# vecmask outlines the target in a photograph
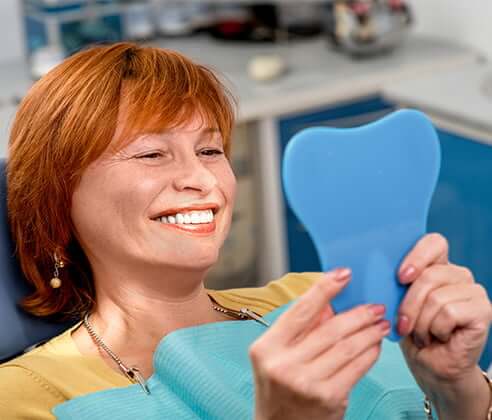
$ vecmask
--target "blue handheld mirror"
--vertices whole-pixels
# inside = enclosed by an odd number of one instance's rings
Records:
[[[400,338],[396,329],[396,318],[406,287],[399,283],[397,275],[400,264],[405,256],[426,231],[427,216],[440,169],[440,148],[437,134],[431,122],[423,113],[413,110],[399,110],[377,121],[361,127],[344,129],[320,127],[309,128],[296,134],[286,146],[283,164],[283,183],[288,203],[313,240],[324,272],[341,266],[351,267],[353,274],[352,279],[343,291],[331,302],[336,313],[364,303],[381,303],[386,305],[386,318],[393,324],[389,339],[396,341]]]

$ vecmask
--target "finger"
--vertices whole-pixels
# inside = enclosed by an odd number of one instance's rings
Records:
[[[312,324],[318,320],[321,312],[326,309],[327,303],[339,293],[348,282],[352,272],[347,268],[335,270],[326,274],[326,276],[316,283],[305,293],[285,312],[276,321],[262,337],[262,338],[277,347],[282,346],[293,341],[300,334],[311,327]]]
[[[309,327],[303,332],[296,337],[295,342],[305,339],[303,338],[308,335],[326,321],[331,318],[335,315],[330,303],[327,303],[325,307],[321,311],[318,315],[316,321],[312,323],[310,327]]]
[[[457,328],[466,328],[470,337],[475,337],[479,338],[488,331],[490,324],[490,301],[484,299],[483,295],[479,298],[475,298],[464,301],[452,302],[443,306],[431,323],[430,328],[430,332],[442,342],[444,343],[448,341],[453,333]],[[473,346],[472,342],[466,344]]]
[[[449,248],[447,240],[441,235],[437,233],[432,233],[426,235],[419,240],[413,248],[406,256],[402,262],[398,273],[401,283],[406,284],[410,283],[418,277],[427,266],[434,264],[448,264],[448,254]]]
[[[382,339],[390,333],[390,323],[386,320],[382,320],[377,323],[361,330],[339,341],[329,349],[308,363],[306,367],[307,376],[319,380],[324,380],[328,379],[349,364],[350,364],[370,348],[381,343]]]
[[[353,309],[339,314],[326,321],[316,328],[311,331],[306,337],[296,343],[293,353],[298,360],[308,361],[317,357],[344,339],[375,324],[383,318],[385,311],[384,305],[361,305]]]
[[[339,401],[348,396],[348,395],[357,382],[364,376],[377,360],[381,351],[381,344],[376,344],[362,353],[354,360],[328,379],[320,382],[317,388],[321,398],[328,399],[334,401]]]
[[[420,314],[427,296],[434,290],[447,285],[459,283],[473,283],[473,276],[468,269],[459,266],[448,264],[450,265],[436,265],[429,267],[422,272],[418,279],[413,282],[407,291],[403,300],[399,308],[398,330],[401,335],[407,335],[411,333]]]
[[[436,289],[429,293],[424,303],[422,311],[418,316],[413,332],[415,339],[427,347],[431,342],[430,324],[442,308],[447,304],[456,302],[469,300],[479,295],[475,286],[475,284],[465,284],[459,283],[457,284],[449,285]]]

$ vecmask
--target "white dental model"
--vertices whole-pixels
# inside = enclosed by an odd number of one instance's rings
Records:
[[[285,60],[281,56],[275,55],[259,55],[251,59],[248,66],[248,72],[251,78],[257,81],[268,81],[273,80],[285,73],[287,67]]]

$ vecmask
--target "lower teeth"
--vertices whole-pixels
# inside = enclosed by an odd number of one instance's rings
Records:
[[[166,224],[182,226],[191,226],[193,225],[208,224],[212,222],[208,222],[192,223],[176,223],[162,222],[160,223]]]

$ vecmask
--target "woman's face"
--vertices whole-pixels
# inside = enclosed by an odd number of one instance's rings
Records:
[[[71,215],[82,246],[92,264],[103,264],[111,268],[115,263],[121,266],[149,265],[191,270],[201,270],[209,268],[217,259],[221,247],[229,230],[235,195],[236,181],[228,160],[224,154],[221,133],[212,128],[202,126],[202,120],[198,114],[185,126],[159,134],[152,134],[141,136],[115,154],[104,154],[87,168],[73,195]]]

